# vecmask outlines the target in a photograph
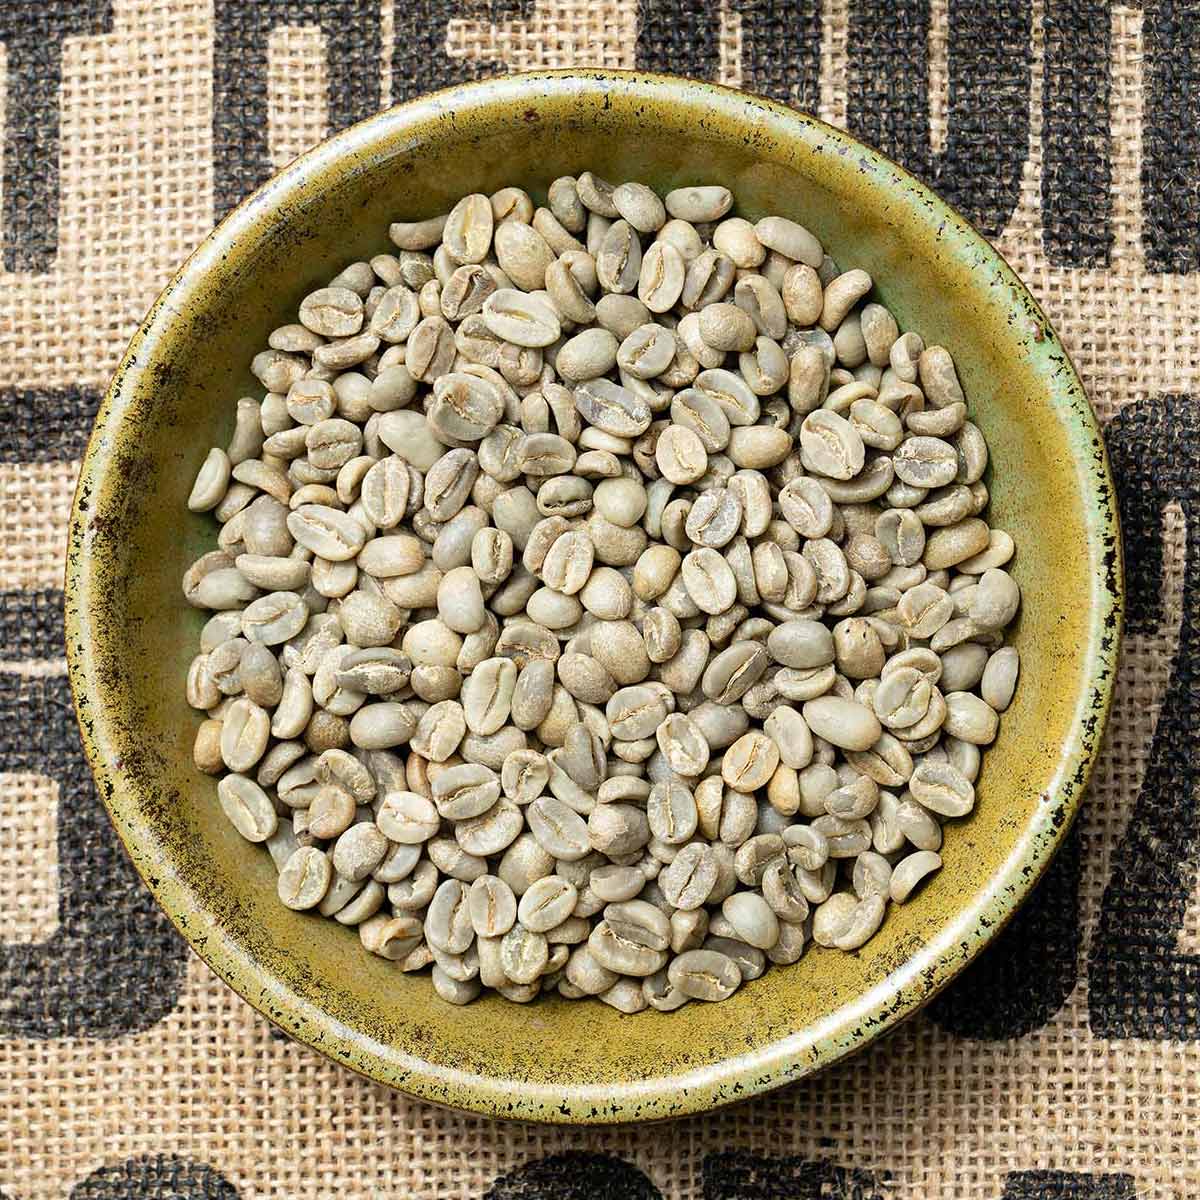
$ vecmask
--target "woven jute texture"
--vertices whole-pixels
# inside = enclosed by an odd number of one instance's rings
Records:
[[[0,287],[0,1198],[469,1197],[887,1198],[1121,1200],[1200,1196],[1200,753],[1200,412],[1192,395],[1200,386],[1200,8],[1193,0],[1114,5],[1101,0],[728,0],[718,4],[577,0],[0,0],[3,150]],[[720,1113],[663,1126],[591,1132],[503,1125],[433,1109],[365,1082],[277,1034],[191,955],[152,904],[115,844],[80,755],[62,663],[62,557],[71,490],[97,398],[127,339],[164,281],[225,210],[274,169],[337,127],[441,83],[524,67],[594,65],[670,69],[760,91],[851,128],[930,180],[992,236],[1052,316],[1104,421],[1119,486],[1130,573],[1129,633],[1109,737],[1081,820],[1037,895],[996,947],[929,1011],[859,1057],[814,1079]]]

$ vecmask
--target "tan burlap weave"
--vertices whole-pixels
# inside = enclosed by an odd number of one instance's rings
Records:
[[[1183,1198],[1200,1194],[1200,1047],[1195,993],[1176,997],[1178,1028],[1114,1039],[1089,1004],[1089,956],[1115,854],[1137,804],[1183,621],[1186,506],[1168,505],[1163,523],[1162,620],[1137,624],[1128,638],[1108,742],[1082,819],[1075,983],[1064,1003],[1020,1036],[983,1040],[953,1032],[926,1016],[822,1077],[720,1113],[668,1126],[592,1132],[502,1125],[435,1109],[374,1086],[281,1037],[189,954],[176,1001],[161,1019],[122,1037],[86,1024],[49,1032],[31,1021],[0,1021],[0,1196],[8,1200],[71,1196],[403,1197],[600,1195],[841,1196],[990,1200],[1003,1196]],[[57,252],[0,277],[0,389],[101,389],[150,300],[214,222],[213,112],[214,10],[202,0],[114,0],[111,11],[62,41]],[[1200,273],[1156,274],[1146,267],[1142,167],[1147,67],[1143,11],[1119,4],[1110,9],[1111,256],[1106,267],[1054,267],[1042,248],[1044,0],[1033,2],[1030,121],[1020,198],[997,243],[1050,314],[1104,421],[1125,408],[1200,389]],[[638,60],[639,14],[635,0],[536,0],[528,5],[464,5],[445,25],[443,53],[508,69],[589,64],[631,68]],[[49,945],[68,914],[60,909],[59,803],[96,804],[27,765],[0,775],[0,947]],[[50,594],[61,587],[64,534],[77,462],[18,449],[0,460],[0,592]],[[328,133],[326,37],[315,25],[281,24],[266,33],[269,158],[278,167]],[[818,115],[837,124],[847,119],[849,0],[824,0]],[[928,45],[932,149],[945,145],[948,104],[947,26],[960,4],[931,0]],[[742,7],[722,14],[716,53],[720,79],[741,86],[746,65]],[[411,91],[393,72],[395,25],[405,0],[379,0],[381,103]],[[19,696],[63,673],[60,659],[24,656],[1,665]],[[1200,908],[1193,899],[1178,931],[1178,954],[1200,952]],[[618,1156],[646,1178],[585,1158],[538,1165],[565,1150]],[[0,0],[8,26],[63,6]],[[1194,891],[1194,830],[1189,828],[1178,866]],[[47,165],[34,158],[4,170],[5,188]],[[1195,824],[1194,799],[1150,797]],[[971,999],[976,1013],[1012,1000],[982,988]],[[18,707],[0,734],[6,744],[26,738]],[[1200,475],[1198,441],[1178,442]],[[0,73],[15,63],[11,40]]]

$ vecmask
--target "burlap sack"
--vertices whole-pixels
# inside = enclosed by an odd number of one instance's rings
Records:
[[[8,0],[0,5],[5,77],[0,312],[0,1075],[0,1196],[34,1198],[339,1196],[654,1197],[1180,1198],[1200,1193],[1200,911],[1195,904],[1200,707],[1200,418],[1191,396],[1200,366],[1200,10],[1186,0],[1146,0],[1141,9],[1084,0],[727,0],[725,7],[628,0],[516,0],[455,4],[435,0]],[[142,313],[168,275],[237,197],[332,128],[438,84],[498,70],[577,64],[666,68],[753,88],[848,125],[928,177],[991,233],[1050,313],[1106,423],[1120,490],[1130,568],[1129,636],[1109,740],[1082,819],[1037,897],[996,947],[926,1014],[847,1064],[763,1099],[670,1127],[587,1132],[506,1126],[429,1108],[364,1082],[276,1034],[188,953],[132,875],[104,819],[80,756],[63,672],[60,598],[64,529],[76,469],[99,392]]]

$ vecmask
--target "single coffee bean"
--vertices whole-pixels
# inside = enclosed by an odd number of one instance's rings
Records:
[[[824,301],[820,321],[821,328],[831,333],[839,327],[855,303],[870,291],[873,282],[869,274],[863,270],[855,269],[839,275],[825,286]]]
[[[984,669],[980,683],[980,694],[984,701],[997,712],[1003,712],[1010,704],[1014,693],[1019,671],[1019,654],[1015,647],[1002,647],[990,656]]]
[[[986,745],[994,741],[1000,722],[995,711],[982,699],[968,692],[946,693],[945,698],[946,713],[944,728],[951,736],[976,745]]]
[[[581,383],[575,390],[575,405],[581,416],[591,425],[604,432],[619,437],[636,437],[647,429],[651,420],[648,404],[631,390],[601,377]]]
[[[717,221],[729,211],[733,203],[733,196],[727,188],[717,185],[679,187],[665,196],[665,208],[670,215],[693,223]]]
[[[228,774],[218,783],[218,799],[227,818],[242,837],[251,842],[264,842],[274,834],[278,826],[278,819],[270,799],[262,788],[252,780],[241,774]]]
[[[970,812],[974,806],[974,788],[970,781],[951,764],[925,761],[916,767],[909,782],[909,790],[913,798],[926,808],[944,817],[961,817]]]
[[[607,229],[595,258],[597,275],[600,284],[606,291],[618,293],[630,293],[637,287],[641,271],[642,251],[636,230],[624,219],[618,219]]]
[[[726,611],[735,602],[737,593],[736,581],[729,565],[719,552],[709,547],[703,547],[684,556],[681,571],[684,583],[691,598],[701,611],[716,614]]]
[[[753,348],[756,331],[752,319],[740,308],[730,303],[714,303],[700,310],[699,327],[700,335],[704,343],[716,350],[727,351],[745,351]]]
[[[726,785],[738,792],[750,793],[766,786],[779,764],[780,758],[778,749],[773,740],[761,732],[752,731],[743,735],[726,751],[722,764],[722,778]]]
[[[803,717],[813,733],[834,745],[847,750],[866,750],[877,741],[882,731],[879,721],[872,711],[853,701],[834,696],[823,696],[808,701],[802,706]]]
[[[613,803],[596,805],[588,819],[588,835],[591,848],[616,858],[640,850],[650,839],[650,832],[646,816],[640,809],[626,804]]]
[[[608,865],[598,868],[591,872],[589,885],[595,894],[606,903],[635,899],[647,881],[641,870],[633,866]]]
[[[829,410],[820,409],[806,416],[801,427],[800,439],[802,458],[806,468],[818,474],[841,480],[850,479],[863,468],[865,449],[862,437],[854,426],[844,418]]]
[[[753,947],[764,950],[770,949],[779,939],[779,920],[762,896],[754,892],[739,892],[726,898],[721,907],[721,913],[732,926],[736,937]]]
[[[495,255],[501,269],[516,288],[531,292],[543,288],[547,271],[555,259],[555,254],[542,235],[528,224],[510,220],[496,225],[493,236]]]
[[[398,791],[386,795],[376,814],[376,824],[389,840],[406,844],[418,844],[435,835],[439,824],[438,813],[431,801],[412,792]]]
[[[664,967],[668,957],[665,950],[656,949],[639,941],[631,940],[626,934],[640,932],[632,922],[625,923],[619,933],[606,918],[595,926],[588,940],[587,947],[592,958],[601,966],[620,975],[643,977],[650,976]]]
[[[226,766],[233,772],[246,773],[260,760],[266,749],[270,733],[270,718],[265,710],[248,698],[235,699],[223,717],[221,736],[221,753]]]
[[[687,842],[695,833],[698,817],[694,798],[690,790],[680,782],[664,781],[653,785],[647,803],[647,817],[650,829],[655,838],[670,845],[679,845]]]
[[[570,861],[581,858],[591,850],[588,825],[581,816],[556,797],[543,795],[528,806],[527,815],[530,830],[539,845],[554,858]]]
[[[575,886],[559,876],[548,876],[533,883],[521,898],[518,908],[518,919],[524,928],[533,932],[546,934],[553,930],[571,915],[577,900],[578,892]]]
[[[942,859],[937,853],[930,851],[918,851],[906,856],[898,862],[892,872],[889,891],[892,900],[899,904],[907,901],[913,892],[922,881],[931,874],[941,869]]]
[[[280,872],[277,889],[280,900],[287,907],[296,911],[308,910],[317,906],[324,898],[332,879],[332,866],[326,854],[316,847],[298,847],[289,857]]]

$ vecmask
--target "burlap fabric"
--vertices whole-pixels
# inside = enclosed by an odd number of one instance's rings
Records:
[[[1140,7],[1076,0],[726,0],[725,6],[606,0],[212,0],[0,0],[4,76],[0,310],[0,1195],[6,1200],[302,1196],[693,1197],[913,1197],[1104,1200],[1200,1195],[1200,905],[1197,900],[1200,679],[1200,413],[1190,393],[1200,382],[1200,7],[1192,0],[1148,0]],[[118,850],[80,757],[64,674],[60,609],[64,532],[74,478],[98,395],[136,323],[166,278],[232,202],[328,130],[438,84],[500,70],[581,64],[641,65],[721,79],[812,109],[882,146],[944,191],[991,234],[1050,313],[1105,423],[1119,485],[1130,572],[1129,633],[1110,734],[1083,816],[1042,888],[1001,942],[927,1013],[864,1054],[818,1078],[718,1114],[663,1127],[589,1132],[502,1125],[429,1108],[369,1084],[285,1039],[211,975],[160,917]]]

